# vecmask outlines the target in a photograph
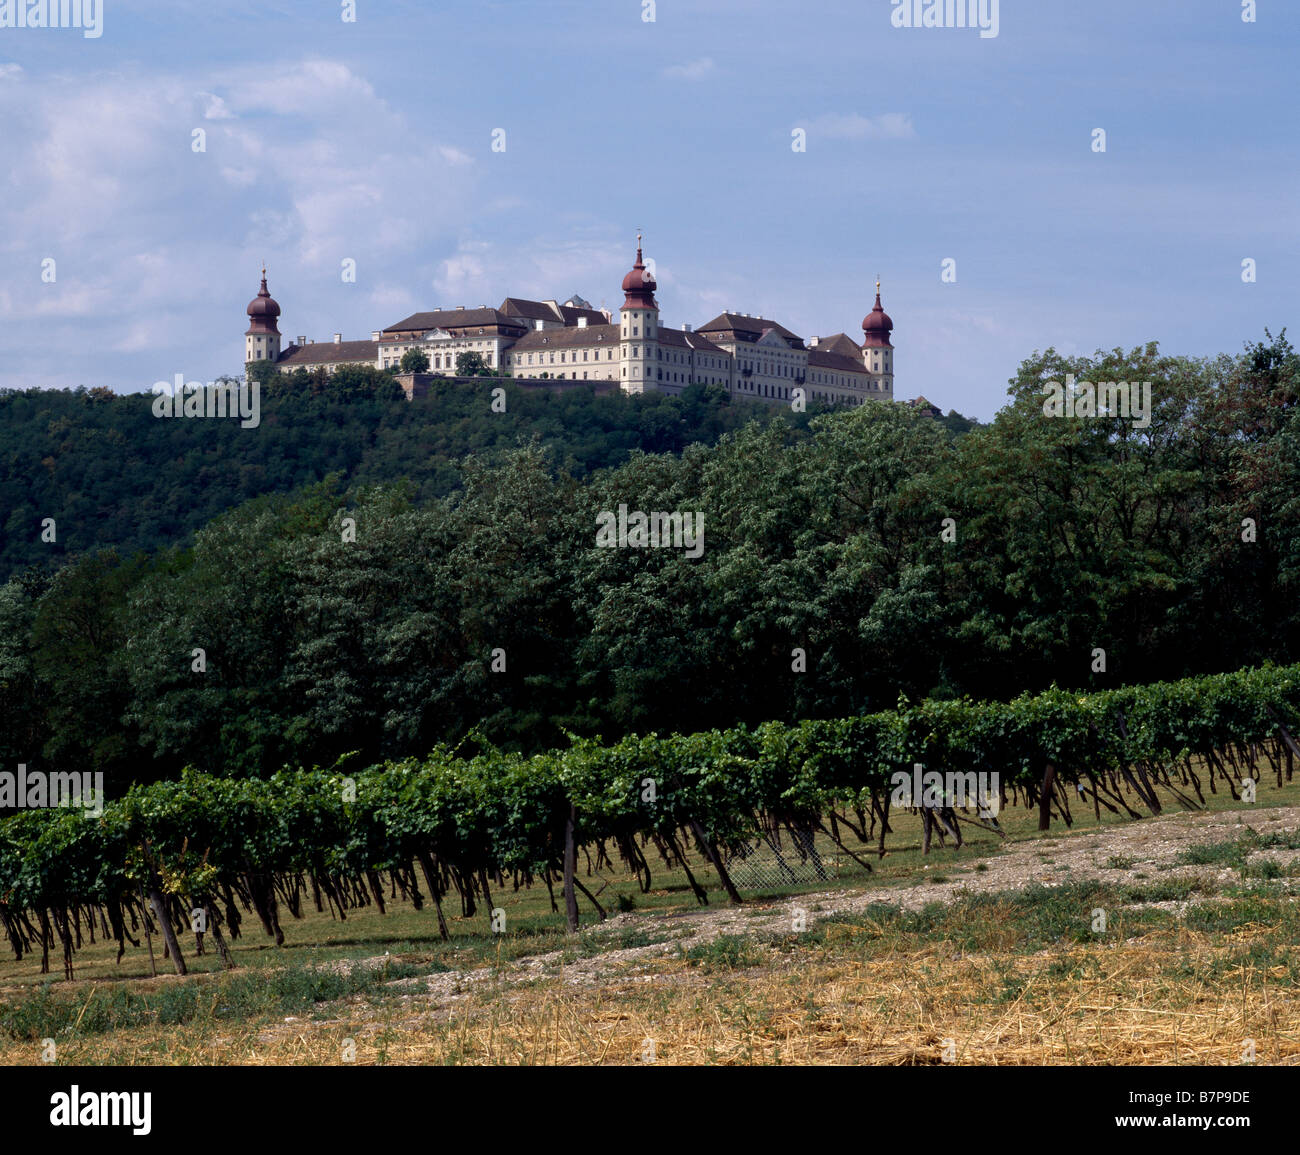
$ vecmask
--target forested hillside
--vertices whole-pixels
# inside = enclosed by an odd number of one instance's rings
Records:
[[[108,771],[110,785],[171,775],[187,764],[218,774],[263,775],[281,766],[416,755],[472,733],[526,751],[565,743],[567,733],[687,732],[776,719],[843,717],[894,706],[900,695],[1006,697],[1051,685],[1100,689],[1300,657],[1300,362],[1282,337],[1209,362],[1162,355],[1153,347],[1084,359],[1045,353],[1024,362],[997,421],[961,436],[901,405],[876,404],[799,423],[780,415],[706,440],[735,416],[698,397],[697,441],[678,453],[632,453],[592,416],[585,442],[568,426],[549,444],[451,463],[453,446],[509,443],[476,416],[410,429],[402,406],[361,399],[372,432],[364,439],[344,419],[355,410],[322,396],[312,432],[288,422],[281,443],[321,466],[284,462],[281,477],[308,480],[325,462],[355,454],[349,478],[246,502],[199,530],[192,543],[128,559],[124,550],[84,554],[52,575],[31,569],[0,589],[0,762]],[[1153,382],[1155,412],[1148,428],[1122,417],[1045,419],[1044,385],[1066,376]],[[704,550],[597,548],[598,515],[619,508],[703,514]],[[548,412],[601,413],[599,402],[528,399]],[[226,473],[218,459],[198,469],[180,504]],[[623,410],[651,423],[678,411],[649,403]],[[411,482],[377,486],[375,461]],[[676,450],[685,436],[680,426],[661,435]]]
[[[445,495],[460,485],[456,463],[466,454],[512,447],[539,438],[554,450],[556,463],[576,477],[625,461],[630,451],[678,452],[691,443],[714,443],[722,433],[772,416],[768,406],[730,403],[724,394],[697,388],[676,399],[664,395],[595,397],[589,390],[556,395],[485,377],[480,387],[447,383],[409,404],[390,374],[350,366],[333,375],[300,372],[262,390],[259,426],[244,429],[236,419],[175,419],[154,417],[151,394],[114,395],[103,389],[0,391],[0,581],[27,567],[56,565],[69,555],[109,546],[125,556],[182,542],[216,515],[259,495],[290,492],[336,473],[347,483],[375,484],[410,479],[417,502]],[[492,411],[490,389],[506,387],[506,412]],[[794,429],[805,429],[816,407],[806,414],[786,414]],[[54,542],[42,540],[43,522],[54,519]],[[954,415],[947,422],[957,429],[970,425]]]

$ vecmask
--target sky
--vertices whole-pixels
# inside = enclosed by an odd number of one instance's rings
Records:
[[[415,311],[577,295],[617,310],[640,228],[657,276],[662,325],[701,325],[725,308],[775,319],[802,336],[860,333],[879,279],[894,329],[896,393],[987,420],[998,410],[1020,362],[1048,346],[1070,355],[1157,342],[1166,353],[1229,354],[1292,323],[1300,283],[1299,2],[1259,0],[1251,23],[1243,0],[1000,0],[996,28],[895,27],[897,0],[355,0],[101,0],[96,37],[75,28],[4,27],[7,9],[44,0],[0,0],[0,388],[106,386],[122,393],[242,371],[247,308],[265,262],[284,337],[363,339]]]

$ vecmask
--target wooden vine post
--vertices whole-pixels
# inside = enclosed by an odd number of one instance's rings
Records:
[[[738,905],[743,904],[743,900],[734,885],[716,848],[698,820],[693,818],[688,822],[691,831],[711,862],[731,902]]]
[[[187,975],[187,968],[171,923],[162,889],[162,885],[146,842],[140,846],[145,856],[146,878],[146,891],[150,904],[158,919],[161,933],[178,975]]]
[[[149,926],[149,921],[144,887],[142,880],[139,885],[139,892],[143,924],[149,956],[151,972],[151,977],[157,977],[157,971],[155,955],[152,944],[152,933]]]
[[[1051,803],[1055,787],[1056,775],[1056,768],[1054,762],[1048,761],[1045,766],[1041,787],[1039,803],[1039,820],[1038,827],[1039,831],[1046,831],[1050,829],[1051,815]]]
[[[576,856],[575,830],[576,826],[576,808],[571,802],[566,822],[563,867],[564,880],[563,885],[568,929],[569,933],[576,933],[579,927],[577,899],[575,886]]]

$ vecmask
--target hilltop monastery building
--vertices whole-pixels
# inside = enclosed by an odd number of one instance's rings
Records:
[[[477,352],[489,367],[520,378],[617,383],[624,392],[680,392],[692,383],[721,385],[738,398],[788,403],[795,388],[804,388],[806,399],[849,405],[894,398],[892,321],[882,308],[878,281],[875,304],[863,320],[861,344],[843,333],[803,339],[776,321],[728,310],[696,329],[662,327],[655,297],[656,281],[644,262],[639,235],[635,264],[621,283],[625,298],[617,318],[575,296],[563,304],[507,297],[498,308],[464,308],[417,313],[373,334],[371,340],[310,342],[303,336],[283,348],[278,327],[280,305],[269,295],[264,268],[260,290],[247,309],[245,363],[270,359],[285,373],[300,368],[333,370],[346,363],[396,369],[407,349],[424,350],[433,374],[454,375],[459,354]]]

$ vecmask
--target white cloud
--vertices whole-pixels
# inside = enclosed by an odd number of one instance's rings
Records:
[[[664,69],[663,73],[665,77],[693,81],[701,80],[712,73],[715,67],[713,59],[709,57],[704,57],[684,63],[670,66]]]
[[[517,297],[563,301],[576,292],[599,307],[602,301],[613,310],[621,303],[619,284],[635,258],[635,241],[615,241],[605,231],[558,241],[553,233],[524,240],[519,245],[502,246],[482,240],[463,241],[455,255],[443,261],[433,279],[435,305],[447,306],[488,304],[495,307],[507,293]]]
[[[230,111],[221,97],[210,93],[197,94],[207,100],[207,105],[203,114],[205,119],[212,120],[221,120],[232,119],[234,114]]]
[[[446,299],[456,297],[456,304],[449,305],[446,300],[439,303],[445,308],[463,304],[472,307],[470,300],[477,294],[481,295],[494,291],[493,277],[479,254],[463,251],[442,262],[440,274],[433,281],[435,289]]]
[[[862,139],[881,140],[914,138],[916,134],[910,116],[902,113],[886,113],[873,117],[867,117],[855,113],[846,115],[836,114],[823,115],[811,121],[809,127],[813,135],[833,139]]]
[[[210,71],[200,79],[166,71],[115,71],[50,74],[0,86],[0,112],[6,123],[7,192],[0,204],[0,385],[103,383],[119,388],[146,388],[178,359],[204,380],[241,366],[244,305],[256,291],[258,267],[265,258],[287,332],[355,331],[363,335],[392,321],[386,309],[376,315],[367,297],[391,283],[403,290],[418,285],[422,252],[447,252],[475,210],[477,171],[469,155],[413,125],[340,62],[310,60],[284,63],[274,75],[252,65]],[[58,282],[42,284],[39,263],[48,256],[58,260]],[[342,283],[340,262],[349,256],[358,262],[358,284]],[[206,153],[191,151],[193,124],[206,124]],[[22,322],[40,320],[40,340],[27,340]],[[0,80],[22,71],[5,65]]]
[[[0,64],[0,80],[15,78],[22,74],[23,70],[21,66],[15,63]]]
[[[373,318],[375,322],[371,329],[384,327],[391,322],[405,317],[425,307],[416,296],[403,286],[383,285],[368,294],[366,308],[368,316]]]
[[[289,64],[269,74],[261,66],[236,68],[224,76],[229,86],[225,101],[238,112],[253,111],[281,116],[301,116],[316,120],[341,116],[353,122],[380,111],[391,117],[385,104],[376,95],[372,85],[342,62],[319,59],[309,59],[296,64]]]

